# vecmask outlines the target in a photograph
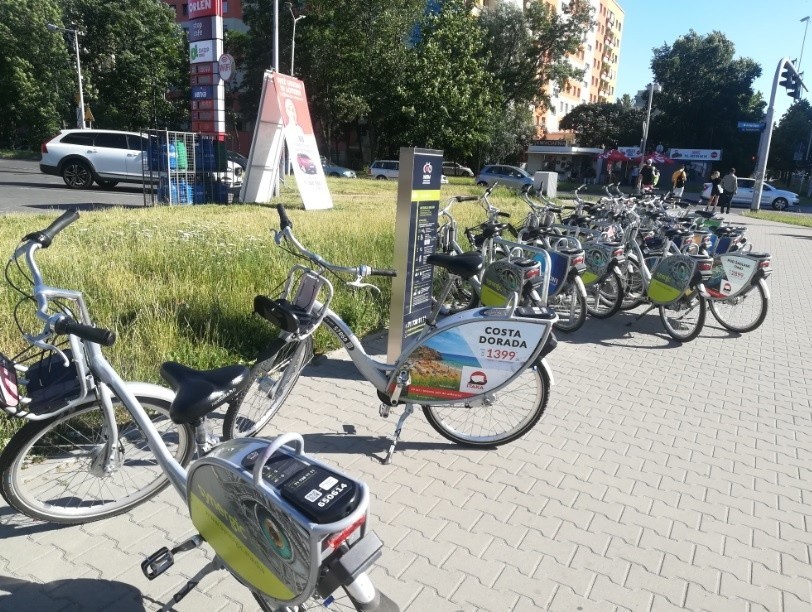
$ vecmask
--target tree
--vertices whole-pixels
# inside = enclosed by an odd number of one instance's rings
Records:
[[[485,31],[485,43],[489,56],[488,69],[500,86],[502,109],[511,104],[535,104],[550,107],[550,87],[563,88],[569,80],[581,80],[585,70],[576,68],[569,58],[579,51],[585,34],[592,25],[592,10],[588,3],[575,0],[564,6],[563,14],[559,15],[554,7],[544,2],[530,2],[524,10],[507,3],[498,3],[495,8],[484,11],[479,22]]]
[[[661,112],[653,116],[649,139],[651,143],[666,143],[671,146],[716,149],[723,149],[724,166],[735,166],[741,175],[747,175],[753,168],[752,156],[757,148],[757,135],[737,132],[737,121],[761,121],[764,105],[759,95],[753,93],[752,84],[761,75],[761,68],[754,60],[747,58],[734,59],[735,45],[717,30],[703,37],[692,30],[671,44],[655,48],[651,66],[656,82],[662,85],[663,91],[654,95],[654,108]]]
[[[41,141],[53,135],[62,125],[62,118],[68,118],[73,107],[73,95],[77,88],[75,65],[71,62],[73,56],[62,37],[48,32],[46,24],[60,22],[60,9],[57,0],[17,0],[0,3],[0,81],[3,85],[0,89],[0,147],[37,147]],[[77,125],[74,117],[71,125]]]
[[[781,118],[778,125],[773,132],[768,163],[770,169],[776,172],[790,172],[805,166],[805,160],[809,143],[812,138],[812,107],[808,100],[802,99],[791,105]]]
[[[84,34],[80,39],[86,103],[90,104],[98,126],[120,129],[175,128],[189,116],[189,79],[188,44],[182,30],[174,21],[174,13],[166,4],[152,0],[129,0],[125,3],[112,3],[105,0],[62,0],[64,22],[77,25]]]
[[[638,142],[641,135],[641,125],[645,118],[645,114],[642,110],[633,108],[627,95],[625,102],[609,103],[597,103],[583,104],[576,107],[560,121],[560,128],[568,130],[573,130],[576,135],[578,144],[585,147],[615,148],[626,144]]]

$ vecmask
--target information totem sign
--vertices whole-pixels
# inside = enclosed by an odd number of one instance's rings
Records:
[[[219,140],[225,139],[225,92],[224,81],[219,75],[219,59],[223,53],[223,8],[221,0],[191,0],[188,4],[189,19],[186,24],[189,43],[190,83],[192,90],[192,110],[191,131],[212,135]],[[195,111],[201,110],[200,103],[205,103],[207,111],[212,111],[204,120]]]
[[[390,327],[387,351],[390,362],[395,361],[408,341],[420,333],[432,308],[433,267],[425,261],[435,251],[437,234],[443,155],[443,151],[417,148],[401,148],[400,157],[395,232],[394,265],[398,275],[393,280],[390,314]]]

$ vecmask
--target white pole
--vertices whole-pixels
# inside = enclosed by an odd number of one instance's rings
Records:
[[[79,119],[78,126],[81,130],[86,128],[85,117],[85,113],[82,78],[80,58],[78,38],[79,34],[77,30],[73,30],[75,46],[79,93]]]
[[[802,61],[806,36],[809,22],[811,16],[806,16],[799,21],[805,22],[804,36],[803,36],[801,49],[798,61],[798,65],[797,67],[799,74],[802,69]]]
[[[661,91],[661,87],[656,83],[653,82],[648,84],[649,95],[646,120],[643,127],[643,137],[641,145],[641,159],[639,165],[638,181],[637,186],[639,192],[642,184],[642,177],[640,172],[644,166],[646,153],[646,149],[649,131],[650,121],[653,99],[653,94],[656,86],[658,88],[658,92]]]
[[[756,211],[760,209],[760,204],[766,170],[773,127],[774,105],[779,78],[782,70],[789,60],[786,56],[780,60],[777,66],[773,82],[769,104],[765,121],[765,128],[761,135],[758,154],[758,164],[755,174],[755,180],[752,199],[750,209]]]
[[[279,68],[280,64],[279,59],[279,0],[274,0],[274,19],[273,42],[273,67],[275,71],[279,72]]]

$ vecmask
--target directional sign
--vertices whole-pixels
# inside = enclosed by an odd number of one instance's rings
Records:
[[[766,124],[762,122],[747,122],[741,121],[737,123],[738,131],[762,131],[766,128]]]

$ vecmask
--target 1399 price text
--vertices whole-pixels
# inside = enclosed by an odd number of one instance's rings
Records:
[[[500,349],[481,349],[481,356],[485,357],[489,359],[504,360],[515,360],[517,356],[516,351],[512,351]]]

